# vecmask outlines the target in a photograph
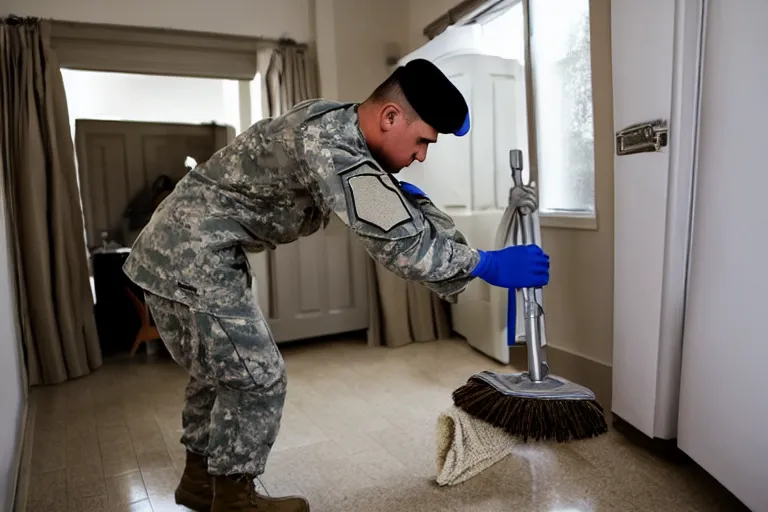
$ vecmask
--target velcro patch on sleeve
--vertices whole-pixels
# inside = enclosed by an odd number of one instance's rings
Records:
[[[412,216],[400,193],[394,188],[394,184],[387,185],[380,175],[372,174],[360,174],[350,177],[347,181],[352,197],[353,208],[357,219],[380,229],[385,232],[389,232],[396,227],[412,220]]]

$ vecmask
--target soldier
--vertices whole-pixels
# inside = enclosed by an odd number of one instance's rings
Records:
[[[147,302],[168,352],[189,373],[181,441],[187,449],[186,465],[175,495],[178,503],[198,511],[309,511],[309,503],[302,497],[273,498],[257,494],[252,481],[264,472],[266,461],[278,433],[286,392],[286,376],[283,359],[252,294],[246,251],[271,249],[323,229],[334,214],[359,238],[371,258],[403,278],[421,283],[450,301],[476,277],[504,288],[541,287],[549,282],[549,258],[536,245],[487,251],[471,248],[448,216],[436,208],[424,193],[392,176],[415,161],[424,162],[429,144],[437,142],[438,134],[466,135],[470,125],[469,110],[461,94],[432,63],[417,59],[399,68],[361,104],[314,100],[303,102],[279,117],[261,120],[184,177],[158,208],[137,239],[123,271],[145,291]],[[518,203],[536,208],[535,192],[528,187],[516,189]]]

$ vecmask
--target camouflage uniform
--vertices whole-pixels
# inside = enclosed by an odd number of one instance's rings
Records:
[[[182,441],[191,452],[207,455],[211,474],[261,474],[278,430],[285,398],[286,380],[283,360],[253,296],[245,249],[260,251],[295,241],[326,226],[332,214],[338,216],[356,235],[370,255],[383,266],[403,278],[420,282],[446,299],[463,291],[472,278],[469,274],[479,259],[477,251],[467,246],[449,218],[425,200],[406,196],[392,176],[381,169],[369,152],[357,120],[357,105],[314,100],[299,104],[282,116],[259,121],[182,179],[159,207],[136,241],[123,271],[147,292],[147,300],[164,341],[175,360],[190,373]]]

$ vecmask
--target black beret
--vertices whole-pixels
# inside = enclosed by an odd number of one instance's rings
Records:
[[[406,98],[421,119],[435,129],[438,133],[451,134],[462,136],[469,132],[470,120],[468,107],[462,94],[442,72],[439,68],[429,61],[424,59],[415,59],[396,69],[394,74]]]

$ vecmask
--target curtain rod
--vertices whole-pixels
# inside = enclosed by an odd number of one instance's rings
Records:
[[[293,38],[287,37],[273,38],[192,30],[133,25],[82,22],[57,19],[53,18],[27,17],[11,14],[0,19],[0,24],[5,24],[13,26],[26,25],[33,25],[46,21],[50,23],[53,30],[65,37],[75,35],[83,29],[88,33],[88,31],[101,31],[112,34],[140,33],[152,35],[172,35],[192,37],[203,37],[223,41],[231,41],[237,43],[251,45],[260,48],[272,48],[291,47],[302,50],[309,50],[309,44],[296,42]]]
[[[427,25],[423,30],[423,35],[430,40],[443,32],[447,27],[452,25],[462,18],[487,2],[487,0],[464,0]]]
[[[11,26],[30,25],[34,25],[39,24],[42,20],[41,18],[28,16],[29,17],[24,17],[12,14],[7,16],[0,18],[0,24],[10,25]]]

